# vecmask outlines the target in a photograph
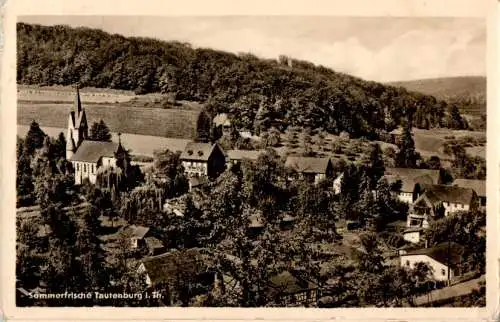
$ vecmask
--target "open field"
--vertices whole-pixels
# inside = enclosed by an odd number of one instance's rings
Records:
[[[143,135],[189,139],[194,139],[196,132],[196,120],[199,112],[188,110],[168,109],[137,107],[112,105],[84,104],[89,125],[102,119],[107,124],[111,131]],[[60,128],[67,128],[68,114],[72,107],[72,103],[60,104],[56,104],[52,103],[46,104],[39,103],[35,104],[19,102],[18,106],[17,115],[17,124],[22,125],[29,125],[34,119],[42,126]]]
[[[167,138],[163,137],[153,136],[139,135],[127,133],[122,133],[121,138],[124,145],[129,150],[132,155],[137,155],[152,156],[155,150],[164,150],[168,149],[172,151],[182,151],[190,140],[184,139]],[[60,128],[41,126],[41,128],[48,136],[56,137],[62,131],[66,136],[66,128]],[[24,137],[30,127],[26,125],[17,125],[18,136]],[[112,133],[113,140],[117,142],[118,138],[117,133]]]
[[[50,101],[73,102],[75,98],[75,89],[70,86],[48,86],[46,87],[30,85],[18,85],[17,88],[18,96],[18,100],[23,101]],[[92,88],[84,88],[80,90],[80,95],[83,102],[96,103],[110,103],[130,101],[132,99],[136,96],[132,91],[106,89]]]

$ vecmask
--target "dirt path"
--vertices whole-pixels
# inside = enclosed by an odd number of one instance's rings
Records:
[[[445,300],[450,298],[469,294],[473,290],[478,288],[481,281],[485,281],[485,277],[484,275],[476,279],[470,280],[466,282],[447,287],[441,289],[435,290],[426,295],[421,296],[416,298],[414,302],[417,306],[425,305],[431,302]]]

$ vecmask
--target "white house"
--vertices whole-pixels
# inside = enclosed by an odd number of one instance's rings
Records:
[[[403,239],[406,241],[413,243],[419,243],[421,238],[421,234],[423,233],[423,228],[419,227],[415,227],[417,228],[408,228],[402,233],[403,235]]]
[[[439,185],[422,185],[422,193],[410,207],[409,213],[407,217],[407,227],[420,227],[427,228],[429,224],[430,220],[449,215],[459,211],[467,211],[477,209],[479,204],[477,194],[471,188],[462,188],[457,186]]]
[[[426,248],[413,251],[400,255],[400,265],[404,267],[414,268],[416,264],[420,262],[427,263],[432,269],[432,277],[437,281],[446,281],[462,274],[460,267],[464,250],[463,246],[452,242],[446,242],[437,245],[431,248]]]
[[[186,146],[180,157],[186,174],[190,177],[195,176],[215,177],[225,170],[226,157],[221,147],[217,143],[213,144],[209,143],[190,142]]]

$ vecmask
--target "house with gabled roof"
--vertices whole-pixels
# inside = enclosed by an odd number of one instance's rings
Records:
[[[198,142],[189,142],[186,146],[180,157],[186,174],[189,177],[199,177],[203,176],[212,178],[216,177],[225,170],[226,161],[226,157],[223,150],[219,144],[204,143]]]
[[[266,150],[242,150],[237,149],[233,150],[230,150],[226,151],[227,158],[228,162],[234,165],[235,164],[241,163],[243,160],[256,161],[260,155],[264,154]]]
[[[400,263],[402,267],[415,268],[416,264],[420,262],[423,263],[427,263],[432,269],[432,277],[437,281],[446,281],[463,274],[462,268],[460,267],[464,260],[463,256],[464,252],[464,248],[462,245],[452,242],[444,242],[433,247],[414,250],[400,255]]]
[[[170,294],[175,293],[175,289],[178,283],[189,284],[196,285],[194,284],[202,285],[208,288],[212,288],[217,277],[214,269],[214,265],[213,255],[207,249],[201,248],[189,248],[191,249],[175,250],[156,256],[150,257],[143,259],[137,269],[137,273],[142,274],[145,278],[146,284],[150,287],[160,287],[168,289]]]
[[[418,196],[421,189],[421,185],[425,184],[429,185],[441,183],[439,170],[404,168],[387,168],[384,174],[384,176],[391,186],[396,186],[396,183],[400,182],[400,189],[392,191],[399,200],[410,205]]]
[[[299,177],[308,181],[313,182],[316,184],[325,179],[333,177],[333,165],[330,158],[303,157],[295,156],[288,156],[285,163],[285,167],[291,168],[299,174]]]
[[[452,184],[452,185],[464,188],[469,188],[473,189],[476,193],[479,199],[481,208],[482,207],[486,207],[486,181],[484,180],[480,180],[466,179],[458,178],[460,179],[455,179]]]
[[[420,227],[427,228],[429,224],[430,220],[436,219],[460,211],[467,211],[477,209],[478,205],[478,197],[474,190],[467,188],[462,188],[457,186],[443,185],[422,185],[422,193],[410,207],[407,222],[407,227]]]

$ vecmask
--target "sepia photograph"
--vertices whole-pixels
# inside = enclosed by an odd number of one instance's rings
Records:
[[[16,172],[15,303],[17,307],[112,307],[375,308],[486,307],[486,170],[487,116],[487,19],[475,17],[245,16],[168,16],[29,15],[16,17],[17,115]]]

